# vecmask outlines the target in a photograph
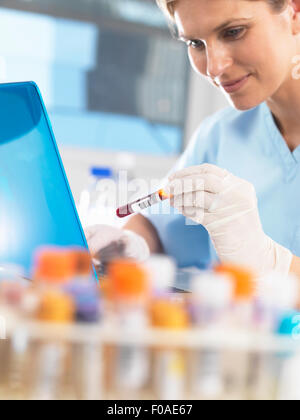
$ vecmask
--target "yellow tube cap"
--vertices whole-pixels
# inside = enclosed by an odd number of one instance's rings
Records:
[[[153,302],[150,309],[151,320],[154,327],[172,329],[178,330],[182,329],[186,329],[189,325],[189,319],[188,314],[185,307],[183,303],[170,301],[166,300],[158,300]]]
[[[38,319],[42,321],[48,322],[63,323],[69,323],[73,321],[75,316],[75,306],[72,298],[62,293],[56,292],[51,291],[46,293],[42,296],[40,306],[38,312]]]

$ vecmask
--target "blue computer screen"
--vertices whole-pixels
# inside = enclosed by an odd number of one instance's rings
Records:
[[[0,84],[0,264],[14,264],[21,265],[29,275],[35,250],[41,246],[51,245],[60,246],[86,246],[85,240],[52,131],[39,91],[34,83]]]

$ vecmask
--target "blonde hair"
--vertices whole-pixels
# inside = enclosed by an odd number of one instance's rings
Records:
[[[157,3],[159,8],[162,10],[169,20],[173,20],[174,18],[174,4],[176,0],[156,0]]]
[[[174,4],[177,0],[156,0],[157,3],[159,7],[170,21],[174,21]],[[287,3],[287,0],[262,0],[267,2],[272,7],[274,11],[279,12],[284,8]],[[245,0],[248,1],[262,1],[260,0]]]

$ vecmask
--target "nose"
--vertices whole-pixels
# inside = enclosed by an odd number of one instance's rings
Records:
[[[216,81],[233,64],[233,60],[227,48],[223,45],[219,45],[214,44],[213,46],[207,46],[206,51],[206,59],[207,63],[206,68],[206,73],[212,80]]]

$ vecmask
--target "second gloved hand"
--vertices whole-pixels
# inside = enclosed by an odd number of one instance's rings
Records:
[[[207,229],[221,262],[230,262],[247,266],[253,269],[259,278],[275,271],[284,276],[288,274],[292,259],[291,252],[274,241],[264,233],[258,212],[256,192],[252,184],[231,174],[227,171],[216,166],[207,164],[184,169],[172,175],[169,179],[168,192],[174,195],[170,203],[185,216],[202,225]]]
[[[101,263],[101,250],[106,249],[112,249],[112,257],[114,252],[113,245],[116,244],[121,244],[122,254],[118,257],[133,259],[141,262],[146,260],[150,255],[149,247],[144,239],[140,236],[128,230],[124,230],[110,226],[104,225],[95,225],[85,229],[85,234],[92,257],[99,260]],[[110,256],[107,253],[107,251],[106,252],[106,258]]]

